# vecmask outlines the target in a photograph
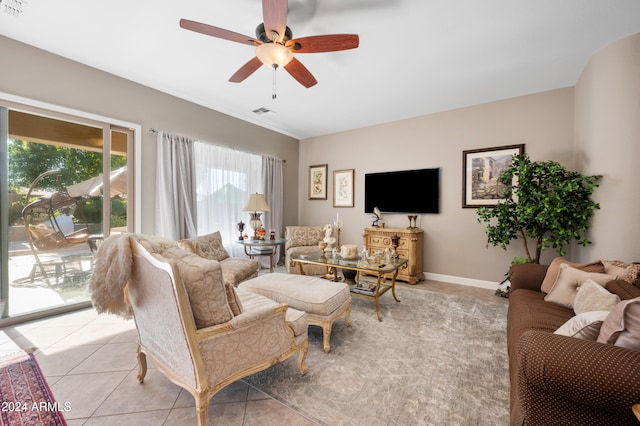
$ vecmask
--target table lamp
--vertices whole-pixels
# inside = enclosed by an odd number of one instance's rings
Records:
[[[261,216],[262,212],[270,212],[270,209],[266,202],[264,194],[250,194],[249,199],[243,210],[250,213],[250,220],[249,224],[254,231],[254,240],[263,239],[265,234],[260,216]]]

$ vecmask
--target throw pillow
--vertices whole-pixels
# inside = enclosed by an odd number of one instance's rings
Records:
[[[601,327],[597,341],[601,343],[613,344],[613,345],[635,350],[640,350],[640,298],[636,298],[621,302],[616,305],[604,321]]]
[[[217,261],[213,261],[174,246],[160,253],[163,257],[173,260],[177,268],[184,286],[187,291],[195,322],[198,329],[227,322],[233,318],[233,314],[227,300],[227,295],[220,265]]]
[[[586,312],[595,311],[611,311],[621,300],[619,296],[611,293],[602,286],[590,279],[589,279],[579,286],[574,302],[574,312],[578,315]]]
[[[229,256],[223,244],[220,232],[216,230],[216,232],[190,239],[186,239],[178,241],[179,246],[183,249],[189,251],[207,259],[221,261],[229,257]]]
[[[578,338],[586,340],[596,341],[599,335],[600,329],[603,322],[609,314],[609,311],[590,311],[575,316],[566,322],[553,333]]]
[[[619,279],[610,282],[606,284],[607,290],[614,294],[618,295],[622,300],[626,300],[635,298],[640,296],[640,288],[623,280]]]
[[[586,272],[572,267],[564,263],[560,265],[560,271],[557,280],[549,293],[545,296],[544,300],[550,302],[556,303],[569,308],[573,309],[573,304],[579,287],[586,281],[590,279],[603,286],[608,282],[616,279],[616,277],[607,274]]]
[[[612,261],[603,260],[602,262],[604,266],[604,273],[618,276],[622,280],[632,283],[637,279],[640,272],[640,263],[634,263],[628,264],[621,261],[616,260]]]
[[[560,270],[560,265],[566,264],[577,269],[583,270],[587,272],[593,272],[602,273],[604,272],[604,268],[601,262],[597,261],[589,263],[577,263],[571,262],[562,257],[556,257],[551,263],[548,268],[540,289],[541,292],[545,293],[549,293],[557,280]]]

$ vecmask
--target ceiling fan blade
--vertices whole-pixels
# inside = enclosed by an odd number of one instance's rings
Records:
[[[334,34],[332,35],[324,35],[304,37],[288,41],[285,46],[292,48],[295,53],[314,53],[338,51],[356,48],[359,46],[359,36],[355,34]]]
[[[318,82],[315,78],[303,64],[294,57],[288,64],[284,67],[288,73],[302,85],[307,88],[314,86]]]
[[[282,42],[285,35],[287,18],[288,4],[288,0],[263,0],[262,2],[265,31],[269,39],[273,41],[273,36],[270,32],[274,31],[278,34],[276,42]]]
[[[206,24],[181,18],[180,23],[180,27],[189,30],[214,37],[222,39],[250,45],[254,46],[262,44],[262,42],[251,37],[227,30]]]
[[[263,63],[256,57],[254,57],[240,68],[237,72],[233,74],[229,80],[231,82],[238,83],[243,81],[258,69]]]

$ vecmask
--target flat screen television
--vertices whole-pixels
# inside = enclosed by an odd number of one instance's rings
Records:
[[[375,206],[383,213],[439,213],[440,168],[421,169],[385,172],[365,174],[365,213],[372,213]]]

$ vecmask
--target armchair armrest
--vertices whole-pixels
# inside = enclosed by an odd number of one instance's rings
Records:
[[[525,264],[515,264],[511,266],[509,279],[511,284],[510,291],[513,291],[517,289],[527,289],[535,291],[540,291],[541,286],[547,271],[548,265],[527,263]]]
[[[523,334],[519,342],[518,397],[531,424],[545,424],[547,419],[552,423],[570,413],[573,422],[580,424],[593,423],[596,419],[599,424],[612,423],[617,419],[623,423],[636,421],[632,411],[632,406],[640,401],[640,352],[610,345],[533,330]]]
[[[219,335],[223,335],[231,331],[238,330],[244,328],[251,327],[264,321],[275,315],[282,316],[284,322],[286,317],[287,303],[271,306],[262,306],[247,310],[244,310],[241,314],[236,316],[226,323],[212,326],[200,329],[196,332],[200,340],[205,340]]]

